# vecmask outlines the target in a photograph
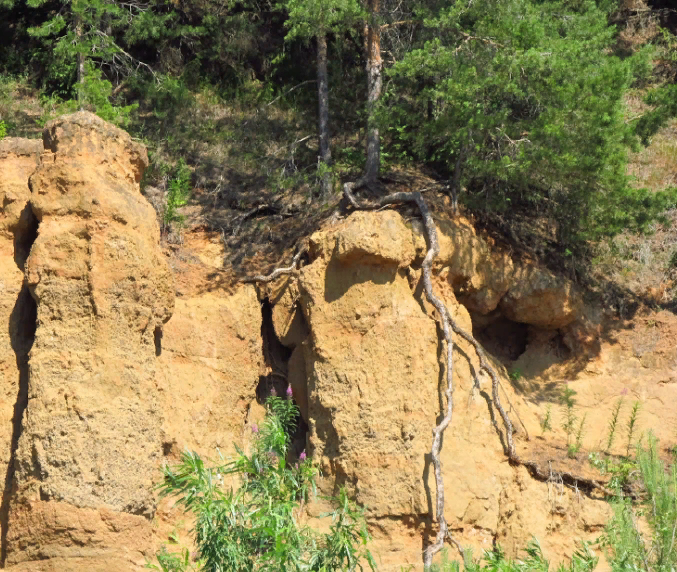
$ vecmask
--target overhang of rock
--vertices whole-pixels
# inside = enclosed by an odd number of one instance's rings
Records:
[[[356,499],[367,507],[383,570],[396,570],[404,564],[420,565],[422,543],[432,539],[430,515],[434,512],[435,485],[429,458],[431,431],[442,410],[445,364],[434,312],[423,296],[418,267],[423,254],[417,232],[395,212],[355,213],[338,225],[310,237],[311,262],[301,269],[298,299],[311,335],[302,345],[308,388],[309,444],[324,473],[323,491],[335,494],[339,486],[347,486]],[[446,493],[446,517],[461,544],[486,549],[497,538],[509,539],[516,547],[523,539],[514,526],[517,511],[506,508],[507,495],[518,506],[527,501],[545,503],[549,494],[547,486],[523,476],[505,462],[505,454],[493,422],[498,416],[490,397],[490,383],[481,376],[479,391],[473,389],[478,363],[471,345],[458,339],[454,362],[455,404],[452,424],[445,434],[442,461]],[[487,247],[466,227],[450,233],[449,227],[438,229],[444,238],[434,286],[461,327],[470,332],[473,326],[467,308],[458,302],[454,291],[460,283],[475,283],[474,300],[493,298],[484,308],[495,308],[511,284],[502,282],[513,274],[512,263],[503,257],[502,277],[489,277],[491,262]],[[501,385],[510,404],[519,443],[526,437],[516,414],[531,432],[536,433],[539,420],[505,377]],[[585,529],[575,509],[575,498],[564,492],[561,500],[573,515],[561,528],[574,536]],[[554,537],[547,535],[552,522],[546,517],[534,529],[547,547]],[[378,243],[374,229],[388,229]],[[596,513],[600,522],[607,513],[598,505]],[[385,244],[384,253],[378,252],[378,244]],[[485,286],[493,292],[484,297]],[[496,360],[496,370],[505,371]]]
[[[505,316],[514,321],[525,323],[548,329],[558,329],[569,325],[581,316],[583,307],[583,301],[582,296],[573,283],[548,271],[534,267],[523,266],[517,269],[513,277],[512,284],[507,293],[501,300],[500,309]]]

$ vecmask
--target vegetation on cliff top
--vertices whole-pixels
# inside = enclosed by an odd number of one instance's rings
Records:
[[[674,184],[642,188],[628,176],[628,153],[639,150],[677,111],[674,81],[677,65],[674,17],[669,11],[639,12],[616,0],[528,0],[456,2],[425,0],[407,2],[335,0],[305,1],[198,0],[184,3],[32,0],[2,0],[0,73],[6,78],[21,76],[20,89],[39,88],[41,101],[38,118],[4,100],[0,108],[9,134],[26,134],[27,122],[84,106],[121,125],[148,143],[157,172],[183,158],[194,171],[193,183],[206,192],[212,205],[224,203],[244,213],[287,194],[312,200],[324,187],[323,200],[333,200],[328,182],[363,170],[392,174],[410,166],[423,169],[472,212],[497,219],[523,214],[545,229],[549,248],[565,257],[590,253],[590,242],[630,230],[647,230],[677,203]],[[654,32],[638,39],[627,31],[638,17]],[[631,113],[626,102],[639,90],[645,99],[641,113]]]

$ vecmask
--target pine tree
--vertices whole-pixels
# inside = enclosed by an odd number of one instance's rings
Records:
[[[616,31],[608,22],[608,14],[592,2],[517,0],[497,3],[486,0],[438,6],[432,1],[422,13],[418,46],[408,53],[390,70],[391,83],[384,118],[392,146],[429,163],[450,179],[449,186],[455,194],[464,185],[469,191],[464,200],[475,208],[507,212],[518,206],[552,220],[560,244],[572,245],[638,223],[647,211],[643,206],[633,212],[632,206],[647,199],[645,192],[630,190],[625,172],[627,147],[635,136],[625,121],[623,96],[633,80],[633,72],[642,53],[624,61],[610,54]]]
[[[150,71],[150,67],[136,59],[120,46],[113,34],[117,31],[131,26],[132,22],[150,8],[133,0],[122,8],[120,4],[106,0],[62,0],[62,7],[57,13],[52,13],[38,25],[29,28],[28,33],[42,42],[46,50],[51,50],[50,66],[60,68],[66,84],[75,87],[78,109],[88,106],[97,110],[101,109],[106,119],[113,120],[118,112],[128,113],[131,108],[120,108],[114,112],[109,100],[112,90],[112,84],[103,77],[102,68],[106,67],[110,75],[127,75],[143,66]],[[27,0],[27,6],[36,10],[44,8],[49,0]]]
[[[285,39],[290,40],[297,38],[308,40],[315,38],[317,45],[317,55],[316,59],[318,91],[318,123],[320,172],[322,179],[322,192],[324,196],[329,194],[332,184],[329,168],[331,164],[331,150],[329,116],[329,90],[327,68],[327,38],[329,34],[341,32],[354,26],[363,16],[362,8],[357,0],[287,0],[281,4],[288,14],[286,25],[290,30]]]

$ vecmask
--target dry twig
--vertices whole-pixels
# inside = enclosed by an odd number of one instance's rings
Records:
[[[307,252],[308,248],[307,244],[305,242],[299,249],[297,253],[294,257],[290,266],[275,269],[270,275],[257,275],[252,277],[244,278],[240,280],[243,283],[253,283],[257,282],[264,283],[269,283],[282,275],[297,274],[298,272],[298,265],[302,256]]]

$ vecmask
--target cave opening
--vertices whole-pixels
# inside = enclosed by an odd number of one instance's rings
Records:
[[[270,396],[275,394],[283,398],[287,397],[287,390],[291,387],[290,380],[290,362],[295,348],[285,346],[280,340],[275,330],[273,315],[273,305],[267,297],[262,300],[261,305],[262,320],[261,325],[261,334],[263,354],[265,362],[270,371],[265,375],[260,376],[256,391],[256,401],[263,406]],[[302,409],[298,401],[298,387],[293,393],[291,398],[299,409],[294,432],[290,435],[291,443],[289,455],[291,460],[298,459],[299,455],[306,449],[307,438],[309,430],[308,420],[300,413]]]
[[[500,360],[502,364],[508,367],[526,351],[528,340],[529,328],[527,324],[513,321],[505,317],[500,312],[496,311],[487,315],[471,314],[473,330],[473,335],[487,351]]]
[[[26,262],[30,253],[32,247],[38,235],[39,222],[33,211],[31,203],[29,201],[22,211],[16,228],[14,234],[14,260],[20,270],[24,271]]]

